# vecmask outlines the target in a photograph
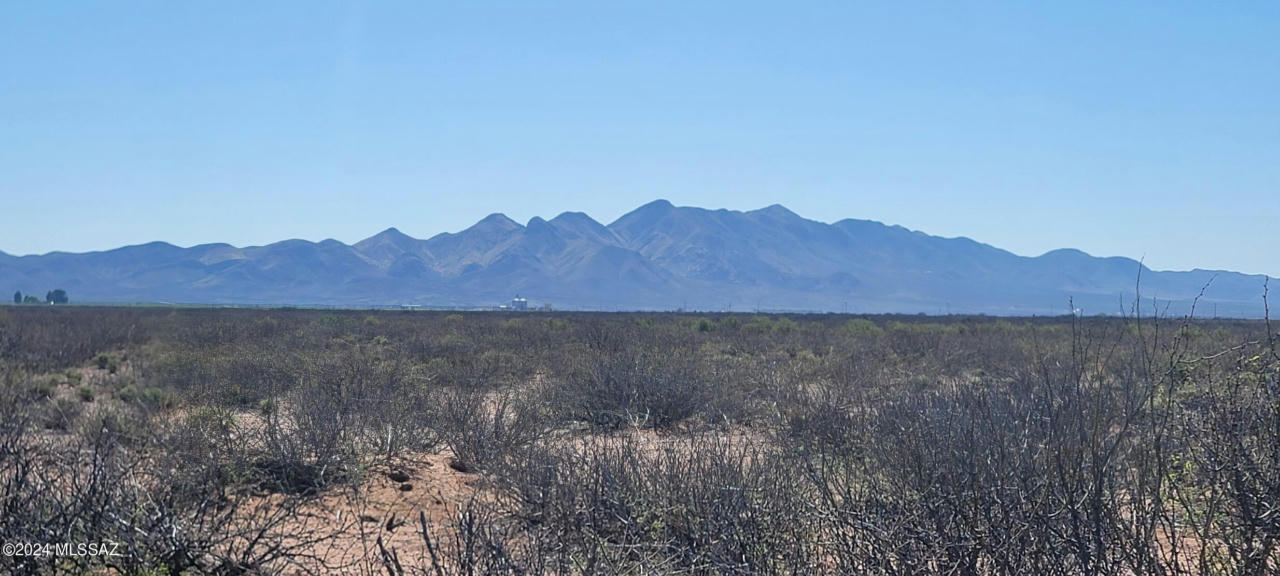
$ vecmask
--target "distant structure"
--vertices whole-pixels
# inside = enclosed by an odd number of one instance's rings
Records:
[[[510,309],[518,311],[523,311],[528,309],[528,302],[526,298],[521,297],[517,294],[511,302]]]

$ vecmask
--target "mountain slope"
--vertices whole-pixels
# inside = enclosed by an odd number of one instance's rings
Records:
[[[683,306],[702,309],[779,309],[1016,314],[1058,314],[1073,306],[1092,312],[1119,313],[1133,300],[1140,274],[1143,295],[1167,300],[1172,311],[1186,310],[1203,289],[1203,306],[1225,315],[1260,316],[1264,276],[1197,270],[1181,272],[1153,271],[1128,258],[1098,258],[1073,249],[1055,250],[1037,257],[1024,257],[965,238],[943,238],[871,221],[847,219],[828,224],[802,218],[779,204],[746,212],[680,207],[660,199],[640,207],[606,226],[579,212],[567,212],[548,220],[534,218],[524,225],[495,213],[464,230],[419,240],[392,228],[349,246],[337,241],[287,240],[264,246],[239,248],[222,243],[183,248],[160,242],[82,254],[57,253],[19,257],[0,252],[0,287],[38,294],[55,287],[66,288],[77,302],[156,301],[225,304],[432,305],[455,306],[494,305],[517,293],[565,308],[668,309]]]

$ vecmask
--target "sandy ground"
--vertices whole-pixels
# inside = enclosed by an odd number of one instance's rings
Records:
[[[294,573],[382,574],[378,539],[386,550],[394,550],[404,565],[426,565],[420,561],[427,558],[427,549],[421,534],[420,514],[424,514],[433,532],[446,529],[452,519],[470,500],[490,497],[483,476],[456,471],[448,465],[451,455],[444,453],[417,456],[391,465],[379,466],[370,472],[358,490],[337,489],[323,495],[306,509],[311,517],[332,519],[326,525],[335,531],[334,540],[315,552],[323,561],[323,567],[303,565]]]

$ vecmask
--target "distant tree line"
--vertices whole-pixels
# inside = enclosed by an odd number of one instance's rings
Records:
[[[34,295],[28,294],[24,295],[20,290],[15,292],[13,296],[13,302],[16,304],[37,304],[43,302],[51,304],[66,304],[70,301],[67,292],[63,289],[55,289],[47,292],[43,301]]]

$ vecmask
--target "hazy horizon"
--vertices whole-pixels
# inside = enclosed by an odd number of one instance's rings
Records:
[[[463,229],[497,211],[519,222],[575,210],[605,224],[656,197],[684,206],[751,210],[777,203],[815,221],[873,220],[945,237],[967,237],[1027,257],[1062,248],[1139,259],[1160,270],[1219,269],[1280,276],[1280,247],[1270,240],[1280,205],[1280,48],[1275,37],[1280,6],[1258,2],[1225,6],[1083,3],[1066,6],[941,6],[924,13],[897,6],[722,4],[467,6],[287,2],[266,6],[244,3],[196,6],[147,3],[132,9],[94,5],[26,4],[8,7],[0,28],[0,190],[8,201],[0,214],[0,251],[13,255],[94,251],[144,243],[262,245],[291,238],[352,243],[391,226],[419,239]]]

